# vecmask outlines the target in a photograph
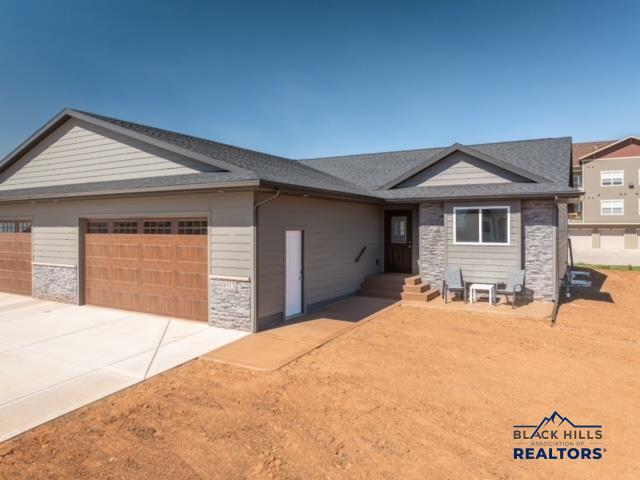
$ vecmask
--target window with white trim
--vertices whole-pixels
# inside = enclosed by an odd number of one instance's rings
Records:
[[[610,186],[624,186],[624,170],[619,170],[617,171],[601,171],[600,176],[601,174],[601,186],[605,187]]]
[[[510,207],[454,207],[454,244],[501,245],[510,245],[510,234],[509,230],[510,220]]]
[[[601,216],[620,216],[624,215],[624,199],[616,199],[614,200],[601,200]]]

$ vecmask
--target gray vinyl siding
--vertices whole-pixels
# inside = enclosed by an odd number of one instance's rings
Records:
[[[400,184],[397,188],[424,186],[458,185],[519,182],[528,181],[517,175],[470,156],[465,153],[458,151],[431,166]]]
[[[73,200],[43,203],[4,205],[0,206],[0,218],[25,218],[33,220],[33,262],[40,263],[75,266],[80,264],[80,219],[87,218],[200,216],[209,218],[210,258],[210,274],[215,275],[251,278],[253,267],[253,192],[237,193],[186,195],[172,195],[92,200]]]
[[[521,206],[519,200],[509,201],[498,200],[490,203],[476,202],[469,203],[461,202],[450,202],[445,204],[445,223],[447,227],[447,265],[460,265],[465,281],[494,283],[506,281],[509,272],[515,269],[520,269],[522,264],[521,231]],[[453,207],[490,207],[494,206],[510,206],[510,245],[468,245],[454,244],[454,238],[453,231],[454,227],[453,212]]]
[[[201,171],[211,171],[213,168],[177,155],[80,121],[72,119],[61,126],[35,148],[0,175],[0,190],[5,190],[106,181],[197,173]]]
[[[258,226],[258,246],[259,277],[258,310],[262,322],[279,318],[284,310],[285,254],[285,230],[303,229],[304,267],[304,305],[309,306],[342,296],[355,293],[366,275],[379,272],[382,264],[382,214],[381,207],[369,204],[288,196],[282,196],[272,202],[260,207]],[[364,245],[367,249],[357,264],[353,261]]]
[[[558,238],[557,243],[558,247],[557,256],[558,256],[557,275],[557,279],[559,280],[564,277],[568,262],[568,240],[569,236],[568,229],[568,208],[566,203],[559,203],[557,213],[558,226],[557,224]]]

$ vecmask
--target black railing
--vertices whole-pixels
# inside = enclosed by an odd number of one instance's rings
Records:
[[[363,246],[362,248],[356,257],[355,256],[354,262],[357,263],[358,263],[362,256],[365,252],[367,248],[367,246]]]

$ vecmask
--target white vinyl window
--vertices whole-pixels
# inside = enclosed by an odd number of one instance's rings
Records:
[[[624,215],[624,200],[620,199],[614,200],[601,200],[601,216],[620,216]]]
[[[453,215],[454,219],[453,226],[454,244],[481,245],[510,245],[510,207],[496,206],[489,207],[454,207]]]
[[[605,187],[610,186],[622,186],[624,183],[624,171],[620,170],[616,171],[601,171],[601,186]]]

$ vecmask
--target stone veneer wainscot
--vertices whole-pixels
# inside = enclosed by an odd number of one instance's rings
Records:
[[[76,266],[64,265],[42,264],[33,264],[32,269],[32,295],[37,298],[74,304],[79,304],[78,287],[78,269]]]
[[[212,277],[210,280],[210,307],[209,324],[218,327],[252,331],[251,308],[251,282],[247,279],[234,279],[222,277]]]
[[[533,200],[522,202],[522,222],[524,234],[524,265],[526,273],[525,282],[526,291],[533,291],[533,298],[537,300],[551,300],[554,296],[554,237],[556,233],[554,207],[554,202],[550,200]]]
[[[420,274],[423,280],[433,288],[440,289],[442,284],[446,259],[446,243],[447,239],[445,222],[444,217],[444,205],[440,203],[420,203],[419,220]]]

